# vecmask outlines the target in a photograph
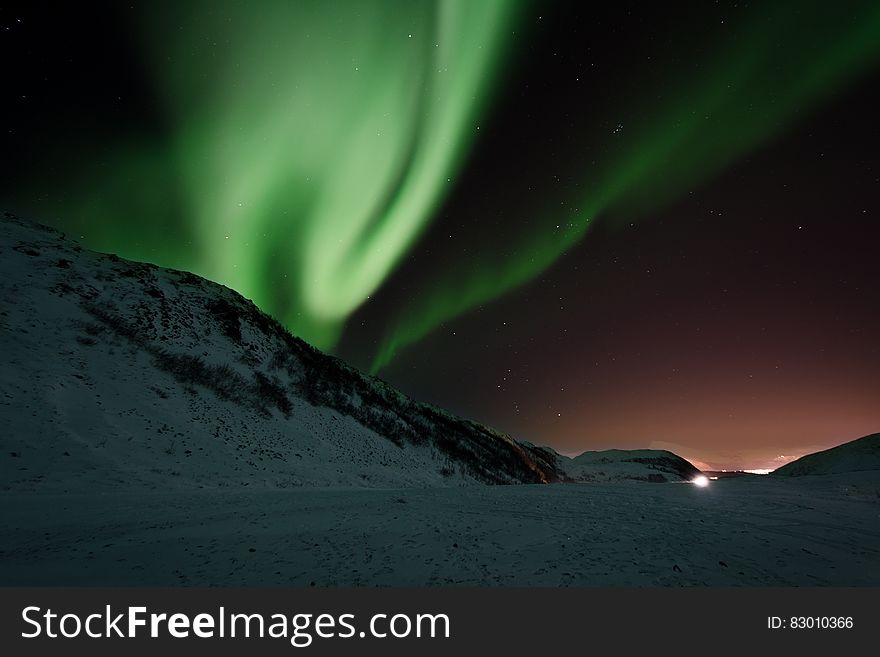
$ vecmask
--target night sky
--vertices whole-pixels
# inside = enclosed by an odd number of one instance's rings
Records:
[[[880,244],[880,6],[876,2],[630,3],[472,1],[464,2],[91,3],[86,7],[28,3],[0,10],[4,85],[0,198],[3,208],[60,227],[92,248],[195,272],[236,289],[316,346],[377,374],[414,397],[569,454],[589,449],[663,447],[710,468],[773,468],[795,457],[880,430],[880,270],[876,253]]]

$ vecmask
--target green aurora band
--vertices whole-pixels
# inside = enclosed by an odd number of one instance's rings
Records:
[[[64,184],[41,180],[32,192],[65,228],[94,248],[191,271],[234,288],[318,348],[333,350],[349,316],[383,284],[436,216],[458,177],[505,74],[505,57],[524,42],[523,5],[513,0],[364,0],[345,2],[269,0],[254,4],[224,1],[150,4],[136,21],[154,86],[156,125],[123,135],[92,131],[77,144],[59,143],[50,167]],[[447,271],[419,289],[417,298],[400,309],[370,367],[378,372],[401,350],[449,320],[533,280],[582,239],[597,216],[630,219],[669,202],[783,131],[871,66],[880,54],[880,3],[865,2],[844,13],[830,3],[770,2],[738,10],[739,21],[711,40],[699,62],[654,71],[633,98],[600,99],[626,114],[626,130],[583,145],[582,185],[576,199],[548,193],[540,206],[466,262],[448,262]],[[560,201],[573,210],[560,216]]]
[[[206,103],[222,111],[197,113],[181,154],[196,206],[193,211],[211,279],[226,281],[264,308],[279,309],[283,302],[290,308],[281,317],[295,332],[323,349],[332,348],[348,315],[371,296],[418,237],[444,196],[476,133],[476,124],[488,95],[485,80],[492,77],[515,4],[504,0],[443,0],[439,2],[361,2],[339,5],[322,1],[261,3],[259,16],[226,14],[228,40],[235,34],[257,35],[223,49],[236,67],[219,70]],[[287,300],[273,299],[265,278],[264,260],[275,256],[288,261],[295,282]],[[281,254],[270,252],[279,245],[264,242],[264,255],[250,251],[255,230],[281,220],[288,236]],[[200,100],[175,90],[184,112],[191,112]],[[202,61],[186,64],[182,70],[202,71]],[[177,51],[188,52],[186,44],[180,43]]]
[[[678,85],[682,73],[671,71],[668,79],[655,81],[671,102],[644,108],[610,148],[614,153],[600,175],[587,184],[588,192],[566,206],[578,208],[568,215],[559,217],[559,210],[548,210],[537,227],[508,238],[491,253],[481,252],[468,263],[456,263],[455,269],[435,279],[433,287],[420,290],[418,298],[402,311],[371,365],[373,374],[389,363],[400,349],[417,341],[445,322],[529,282],[554,263],[587,234],[593,220],[600,215],[631,218],[669,202],[787,128],[807,110],[846,85],[875,63],[880,53],[880,3],[864,3],[859,21],[829,5],[813,3],[768,3],[748,16],[729,42],[718,44],[716,51]]]
[[[332,349],[348,316],[378,288],[422,232],[449,191],[479,127],[503,55],[520,5],[519,0],[451,0],[379,1],[269,0],[254,4],[234,2],[169,3],[149,6],[139,22],[164,121],[160,136],[149,140],[132,138],[102,154],[99,171],[88,171],[53,211],[74,216],[72,229],[84,234],[90,246],[186,269],[234,288],[320,349]],[[78,190],[93,189],[85,199]]]

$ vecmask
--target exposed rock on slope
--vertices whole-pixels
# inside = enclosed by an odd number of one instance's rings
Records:
[[[2,456],[0,486],[7,490],[99,490],[130,486],[159,487],[287,486],[404,486],[451,485],[468,482],[527,483],[553,481],[559,478],[545,452],[475,423],[412,400],[376,378],[367,377],[296,338],[236,292],[186,272],[165,269],[85,250],[56,231],[6,215],[0,222],[0,402]]]

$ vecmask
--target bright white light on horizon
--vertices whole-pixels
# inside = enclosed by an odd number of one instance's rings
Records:
[[[698,475],[690,482],[699,487],[707,487],[709,484],[709,479],[704,475]]]
[[[773,472],[773,469],[747,469],[743,471],[751,474],[765,475]]]

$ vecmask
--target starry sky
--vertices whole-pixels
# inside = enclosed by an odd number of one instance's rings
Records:
[[[880,210],[880,6],[873,2],[645,3],[519,2],[515,0],[296,2],[266,1],[250,7],[236,2],[88,3],[87,7],[29,3],[0,9],[0,36],[5,60],[2,207],[60,227],[90,247],[197,273],[236,289],[310,342],[422,399],[564,453],[607,448],[667,447],[706,468],[771,468],[806,453],[880,430],[880,322],[877,215]]]

